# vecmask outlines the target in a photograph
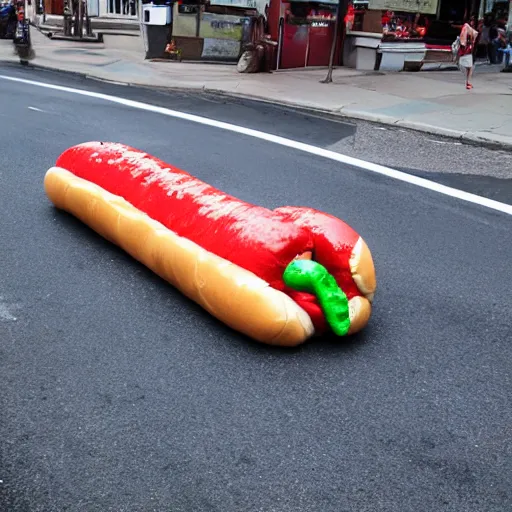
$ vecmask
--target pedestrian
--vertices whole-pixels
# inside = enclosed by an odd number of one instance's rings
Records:
[[[506,26],[503,22],[497,22],[496,27],[496,37],[491,41],[494,46],[495,62],[497,64],[501,64],[503,60],[503,54],[502,50],[507,47]]]
[[[491,64],[497,64],[498,62],[497,60],[498,56],[497,52],[497,48],[495,44],[495,40],[499,37],[499,34],[497,24],[494,18],[491,14],[490,20],[488,40],[489,48],[489,59]]]
[[[460,47],[458,53],[459,66],[464,72],[466,76],[466,89],[470,90],[474,87],[471,83],[471,79],[473,74],[474,62],[473,54],[478,33],[475,29],[476,24],[476,20],[473,16],[470,20],[463,25],[460,36]]]

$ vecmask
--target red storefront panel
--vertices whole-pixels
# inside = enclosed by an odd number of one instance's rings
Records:
[[[327,26],[318,26],[310,25],[309,32],[309,52],[307,66],[328,66],[332,42],[332,38],[334,37],[334,23],[326,23]]]
[[[280,67],[284,69],[291,68],[304,67],[306,64],[306,58],[308,43],[308,25],[293,25],[285,23],[283,31],[281,62]]]
[[[271,12],[273,16],[279,15],[283,23],[281,39],[279,68],[283,69],[313,66],[327,66],[334,34],[335,20],[337,2],[333,0],[324,0],[324,2],[305,0],[280,1],[280,8],[278,13],[274,3],[277,0],[271,0]],[[279,23],[275,23],[275,20],[268,20],[271,31],[276,29]]]

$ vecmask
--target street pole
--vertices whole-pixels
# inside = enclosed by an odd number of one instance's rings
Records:
[[[78,8],[79,14],[78,12],[79,18],[78,22],[79,38],[82,39],[83,37],[83,0],[78,0],[79,2]]]
[[[84,0],[84,12],[85,24],[86,36],[91,38],[92,34],[91,20],[89,16],[88,4],[87,0]]]
[[[333,39],[331,47],[328,70],[328,73],[325,79],[320,82],[323,83],[331,83],[332,79],[334,60],[335,53],[338,40],[338,34],[342,32],[342,25],[344,21],[348,5],[348,0],[338,0],[338,5],[337,5],[335,26]]]

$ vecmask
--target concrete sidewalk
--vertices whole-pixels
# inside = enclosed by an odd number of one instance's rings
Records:
[[[111,48],[101,44],[89,44],[50,40],[33,28],[32,38],[36,55],[31,65],[71,72],[95,78],[132,85],[199,90],[273,102],[335,115],[390,124],[467,141],[512,148],[512,74],[499,72],[499,68],[484,65],[478,66],[473,82],[475,89],[466,92],[463,75],[458,71],[429,71],[417,73],[404,73],[361,72],[341,67],[334,72],[334,84],[318,83],[325,77],[326,69],[281,71],[270,74],[239,75],[234,66],[199,63],[156,62],[144,61],[141,52]],[[10,41],[0,41],[0,61],[19,62]]]

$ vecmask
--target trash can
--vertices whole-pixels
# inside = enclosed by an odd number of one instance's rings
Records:
[[[169,0],[155,0],[151,1],[143,1],[140,21],[145,49],[145,59],[162,58],[166,58],[165,49],[170,40],[172,28],[172,2]]]

